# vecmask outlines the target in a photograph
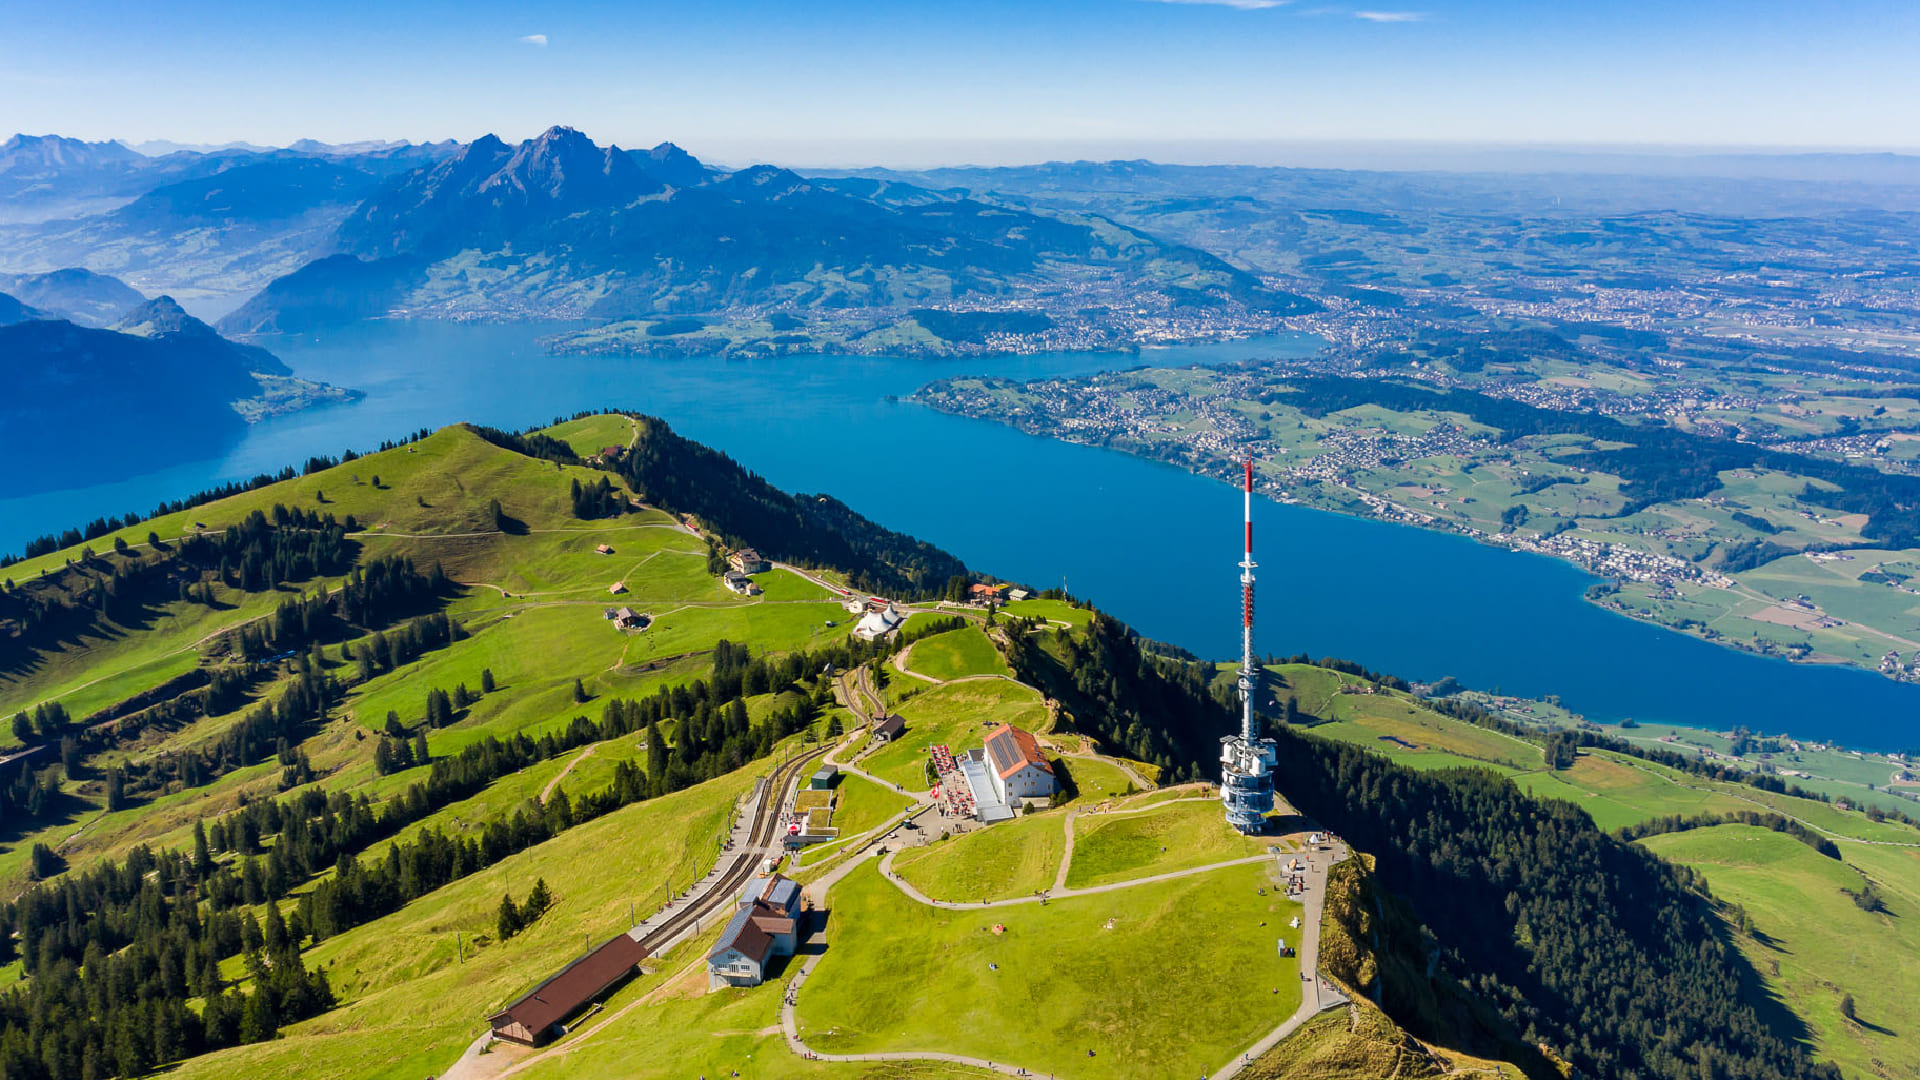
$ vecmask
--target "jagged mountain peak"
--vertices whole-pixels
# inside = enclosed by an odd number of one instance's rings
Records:
[[[143,161],[140,155],[117,142],[90,142],[54,134],[35,136],[17,132],[0,146],[0,172],[24,167],[61,168],[131,165]]]

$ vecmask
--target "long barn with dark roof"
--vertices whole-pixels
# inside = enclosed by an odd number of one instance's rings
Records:
[[[624,932],[580,958],[489,1019],[496,1037],[530,1046],[541,1045],[564,1033],[564,1022],[635,974],[648,953],[646,947]]]

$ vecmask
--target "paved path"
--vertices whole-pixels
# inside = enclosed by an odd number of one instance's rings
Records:
[[[1331,866],[1347,857],[1347,850],[1342,844],[1329,852],[1312,852],[1298,857],[1308,866],[1298,956],[1300,970],[1303,974],[1301,1004],[1292,1015],[1246,1050],[1241,1056],[1213,1074],[1210,1080],[1229,1080],[1320,1012],[1348,1003],[1348,998],[1318,973],[1318,947],[1327,872]]]
[[[946,681],[913,670],[908,666],[913,645],[910,644],[893,655],[890,661],[894,669],[903,675],[937,685]]]
[[[880,873],[911,899],[926,905],[951,910],[973,910],[1039,903],[1043,900],[1105,893],[1192,876],[1230,867],[1264,862],[1274,858],[1273,854],[1262,854],[1118,882],[1077,889],[1057,889],[1042,895],[1025,896],[996,901],[956,902],[937,900],[926,896],[895,873],[892,868],[893,853],[881,858]]]

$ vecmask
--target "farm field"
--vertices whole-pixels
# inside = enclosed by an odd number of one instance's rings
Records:
[[[1122,769],[1108,761],[1097,757],[1072,756],[1055,759],[1055,770],[1064,770],[1070,778],[1076,790],[1075,801],[1082,805],[1090,805],[1122,796],[1138,788]]]

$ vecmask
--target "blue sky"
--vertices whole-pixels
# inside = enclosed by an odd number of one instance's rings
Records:
[[[1268,141],[1920,149],[1920,2],[1361,0],[1357,3],[1129,0],[916,3],[831,0],[576,3],[422,2],[253,3],[0,0],[0,128],[101,138],[282,143],[296,139],[525,137],[558,122],[628,146],[671,139],[707,156],[828,163],[1042,159],[1093,147],[1109,154],[1199,145],[1218,158],[1250,155],[1221,147]]]

